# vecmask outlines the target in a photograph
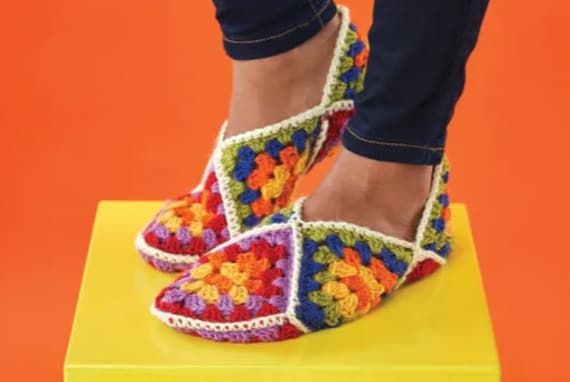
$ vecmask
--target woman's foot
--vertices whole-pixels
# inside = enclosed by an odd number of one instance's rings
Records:
[[[136,247],[143,258],[151,265],[163,271],[173,272],[184,270],[206,252],[245,231],[279,216],[271,215],[289,204],[298,180],[336,147],[342,130],[353,113],[353,96],[362,90],[368,53],[366,45],[350,22],[347,8],[339,7],[339,18],[329,24],[320,34],[294,51],[267,60],[236,63],[235,86],[230,119],[224,138],[218,141],[200,184],[195,189],[167,202],[136,239]],[[238,133],[254,129],[244,134]]]
[[[304,203],[304,216],[309,221],[345,221],[412,242],[430,190],[433,170],[431,166],[412,165],[372,160],[343,150],[332,169],[320,186]]]
[[[333,55],[340,24],[340,17],[334,17],[318,34],[297,48],[278,55],[262,59],[239,61],[233,61],[233,83],[226,137],[235,135],[283,120],[319,104],[323,95],[322,93]]]
[[[345,221],[306,221],[304,213],[307,209],[301,199],[290,209],[280,212],[279,224],[269,224],[242,234],[204,256],[185,273],[159,293],[151,309],[152,313],[167,325],[185,333],[217,341],[244,342],[278,341],[325,329],[337,327],[370,313],[387,296],[404,284],[414,282],[431,274],[445,263],[451,248],[451,239],[448,231],[449,201],[447,196],[448,166],[446,160],[433,170],[430,195],[423,207],[420,223],[414,241],[407,241]],[[365,166],[354,161],[348,168],[353,172],[361,171],[367,181],[373,182],[374,167],[365,175]],[[362,219],[379,226],[378,220],[370,218],[371,214],[361,211],[354,219]],[[374,200],[374,204],[385,211],[390,211],[391,204]],[[343,208],[361,208],[362,204],[352,201]],[[399,171],[394,170],[390,180],[399,182]],[[409,210],[410,200],[396,202]],[[382,225],[397,227],[391,220],[384,219]],[[338,199],[330,199],[329,203],[350,200],[345,197]],[[416,214],[404,212],[404,216],[411,216],[410,221],[414,220]],[[364,197],[371,195],[366,188],[361,188]],[[337,180],[337,187],[344,183]]]

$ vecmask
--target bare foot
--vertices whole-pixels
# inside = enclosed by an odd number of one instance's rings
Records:
[[[414,240],[417,226],[430,191],[432,174],[433,170],[431,166],[425,166],[376,161],[343,150],[331,171],[313,195],[305,201],[303,214],[306,221],[342,221],[360,225],[382,233],[410,241]]]
[[[242,61],[233,61],[233,85],[226,137],[234,135],[270,124],[278,122],[319,104],[322,97],[322,91],[333,55],[336,40],[340,25],[340,17],[335,17],[316,35],[297,48],[278,55],[262,59]]]

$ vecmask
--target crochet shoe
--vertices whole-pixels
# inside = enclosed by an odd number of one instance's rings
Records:
[[[339,222],[305,222],[302,217],[302,200],[279,214],[278,223],[269,224],[247,232],[216,248],[191,267],[173,283],[162,290],[151,307],[152,314],[169,326],[182,332],[217,341],[241,342],[278,341],[325,329],[339,326],[369,313],[382,299],[400,286],[420,279],[432,273],[444,263],[450,251],[451,237],[447,230],[449,215],[449,202],[446,190],[448,167],[446,163],[436,166],[431,191],[418,227],[415,242],[409,242],[351,224]]]
[[[339,7],[341,26],[320,104],[306,111],[278,123],[228,138],[223,139],[225,123],[217,144],[200,184],[194,190],[174,200],[168,201],[136,239],[136,249],[148,263],[162,271],[175,272],[185,269],[205,252],[239,234],[254,227],[267,217],[290,203],[292,193],[300,178],[327,155],[339,143],[341,132],[354,112],[353,100],[354,94],[362,89],[368,52],[366,45],[359,36],[354,25],[350,23],[347,8]]]

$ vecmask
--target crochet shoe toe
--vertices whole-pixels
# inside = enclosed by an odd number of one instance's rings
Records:
[[[402,285],[418,280],[432,273],[445,263],[450,250],[450,236],[448,231],[449,203],[446,191],[448,168],[446,162],[436,167],[431,192],[423,213],[414,242],[405,241],[355,225],[341,222],[307,222],[302,219],[302,200],[278,214],[278,222],[258,227],[231,240],[204,256],[173,283],[162,290],[151,307],[151,312],[165,324],[185,333],[217,341],[241,342],[278,341],[325,329],[337,327],[369,313],[386,296]]]
[[[308,110],[278,123],[224,139],[225,124],[202,181],[194,191],[167,202],[155,217],[136,238],[136,249],[148,263],[162,271],[175,272],[186,268],[208,250],[257,225],[270,215],[289,204],[293,192],[300,178],[325,157],[338,145],[341,133],[354,111],[353,100],[354,94],[362,89],[368,52],[366,45],[359,36],[354,25],[350,23],[347,9],[340,6],[341,24],[334,54],[320,104]]]

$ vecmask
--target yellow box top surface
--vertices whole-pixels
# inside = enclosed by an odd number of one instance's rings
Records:
[[[156,293],[176,276],[157,272],[144,263],[136,253],[133,243],[137,233],[159,208],[160,202],[101,202],[98,208],[65,365],[65,377],[68,382],[85,381],[142,381],[147,380],[176,381],[199,377],[209,381],[233,379],[237,381],[308,379],[312,381],[363,380],[418,381],[445,380],[472,381],[498,381],[499,366],[466,210],[462,204],[452,206],[455,247],[448,264],[429,278],[398,290],[368,316],[336,329],[323,331],[285,342],[247,345],[212,342],[179,333],[165,326],[149,314],[149,307]]]

